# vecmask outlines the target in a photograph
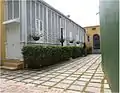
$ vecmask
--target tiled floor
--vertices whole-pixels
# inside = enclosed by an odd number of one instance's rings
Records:
[[[79,58],[76,60],[77,59],[67,62],[63,63],[48,67],[47,69],[37,70],[23,70],[13,71],[1,70],[1,73],[0,92],[5,93],[111,93],[111,91],[107,82],[107,80],[104,80],[104,75],[101,68],[101,55],[89,55],[86,57]]]

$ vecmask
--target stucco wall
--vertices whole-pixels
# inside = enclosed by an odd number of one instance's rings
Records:
[[[85,40],[87,47],[93,47],[93,35],[98,34],[99,34],[100,37],[100,26],[88,26],[90,27],[85,27],[86,32],[86,36]],[[91,37],[90,38],[90,41],[88,42],[87,36]],[[92,30],[92,28],[97,28],[94,30]]]
[[[0,3],[0,59],[1,61],[5,59],[5,42],[4,44],[5,40],[5,29],[3,24],[2,24],[4,20],[4,9],[3,4],[4,6],[4,0],[1,0]]]

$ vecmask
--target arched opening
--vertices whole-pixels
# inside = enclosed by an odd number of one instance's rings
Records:
[[[94,34],[96,35],[93,35],[93,49],[100,49],[100,36],[98,34]]]

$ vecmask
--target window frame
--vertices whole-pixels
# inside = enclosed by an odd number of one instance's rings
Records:
[[[15,19],[20,18],[20,0],[17,0],[19,4],[19,5],[18,8],[19,6],[18,11],[18,17],[15,18],[15,8],[14,10],[15,4],[15,0],[8,1],[10,0],[5,0],[4,8],[5,12],[5,14],[4,12],[5,16],[4,20],[6,21]],[[10,19],[9,16],[9,12],[8,14],[9,11],[8,6],[8,2],[11,2],[12,4],[11,8],[12,6],[11,10],[12,8],[11,12],[12,10],[12,15]]]
[[[87,41],[90,42],[90,37],[91,36],[87,35]]]
[[[36,30],[37,32],[38,30],[39,34],[43,34],[43,22],[39,19],[36,18],[35,22],[36,20],[35,24]],[[38,22],[37,23],[37,21],[38,21]],[[41,27],[41,25],[42,25],[42,26]]]

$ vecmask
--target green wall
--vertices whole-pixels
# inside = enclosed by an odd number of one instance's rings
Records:
[[[119,4],[119,0],[100,0],[100,21],[101,37],[101,43],[102,59],[103,69],[105,73],[108,78],[112,92],[118,92],[119,90]]]

